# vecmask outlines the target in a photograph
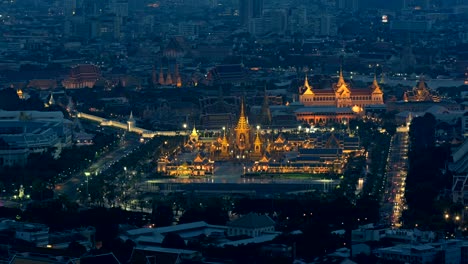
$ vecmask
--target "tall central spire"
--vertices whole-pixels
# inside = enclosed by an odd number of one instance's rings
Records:
[[[372,84],[373,94],[382,94],[382,91],[378,83],[376,74],[374,74],[374,79]]]
[[[307,74],[305,75],[304,86],[305,88],[310,89],[310,86],[308,80],[308,75]]]
[[[305,89],[303,93],[303,94],[308,95],[314,95],[314,91],[313,93],[312,88],[309,83],[308,79],[308,75],[306,73],[304,84],[304,89]]]
[[[337,87],[339,87],[346,84],[344,80],[342,68],[342,66],[340,66],[339,81],[338,79]]]
[[[236,130],[241,130],[239,129],[246,130],[250,129],[249,125],[247,121],[247,119],[245,115],[244,104],[244,100],[242,97],[241,101],[241,105],[240,114],[237,126],[236,125]]]

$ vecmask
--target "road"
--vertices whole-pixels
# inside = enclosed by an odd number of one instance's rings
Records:
[[[79,193],[77,192],[77,188],[86,183],[86,176],[89,172],[89,176],[95,176],[102,172],[106,170],[115,163],[132,152],[142,144],[139,141],[139,137],[129,137],[125,139],[127,140],[121,142],[119,147],[114,150],[107,153],[103,155],[89,166],[86,168],[76,173],[65,181],[56,185],[55,190],[55,195],[65,194],[71,201],[75,201],[79,199]]]
[[[388,165],[386,171],[386,178],[387,180],[385,193],[383,199],[382,209],[381,214],[385,223],[396,227],[400,227],[401,223],[400,219],[402,212],[406,207],[404,196],[405,190],[405,184],[408,166],[408,150],[409,136],[407,131],[399,131],[393,136],[388,157]]]

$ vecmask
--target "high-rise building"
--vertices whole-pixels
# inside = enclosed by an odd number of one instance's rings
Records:
[[[354,12],[358,11],[359,3],[359,1],[357,0],[337,0],[337,2],[336,4],[339,9],[341,9],[345,10],[349,12]]]
[[[258,18],[262,16],[263,10],[263,0],[239,0],[239,11],[240,21],[242,25],[247,25],[250,19],[254,18]]]
[[[288,18],[286,10],[280,9],[272,9],[268,10],[265,10],[263,16],[260,18],[253,18],[249,20],[248,24],[248,28],[249,32],[253,35],[261,35],[269,33],[284,34],[287,28],[287,23]]]
[[[328,14],[325,14],[317,18],[319,18],[319,30],[317,31],[317,35],[329,36],[333,36],[337,35],[337,28],[336,17]]]
[[[113,0],[109,2],[109,8],[111,12],[112,13],[120,17],[128,17],[129,9],[129,4],[127,0]]]

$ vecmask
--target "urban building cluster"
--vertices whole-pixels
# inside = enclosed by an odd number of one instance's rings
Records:
[[[468,243],[465,239],[468,215],[468,0],[412,0],[390,1],[354,0],[160,0],[29,0],[2,2],[0,13],[0,171],[23,171],[30,159],[44,153],[59,161],[64,150],[74,150],[77,156],[94,146],[94,136],[115,137],[116,141],[92,153],[81,168],[66,171],[46,182],[36,179],[23,187],[24,175],[9,175],[1,180],[1,207],[29,206],[30,198],[23,188],[43,190],[38,197],[49,191],[57,200],[69,195],[71,202],[90,208],[93,195],[103,200],[93,205],[123,208],[127,211],[144,211],[150,197],[167,200],[178,195],[223,196],[223,209],[234,206],[230,199],[254,196],[271,199],[271,208],[275,208],[274,198],[292,195],[317,195],[325,200],[343,190],[343,197],[352,197],[351,208],[362,206],[356,200],[375,195],[381,204],[380,223],[350,227],[327,234],[345,244],[334,252],[323,252],[313,260],[296,259],[296,246],[275,243],[286,236],[292,241],[306,232],[307,220],[293,230],[288,216],[281,223],[275,214],[229,212],[229,221],[223,226],[200,221],[164,226],[119,226],[115,231],[131,250],[128,263],[212,263],[201,249],[232,250],[255,245],[263,257],[284,258],[301,263],[345,261],[352,263],[360,257],[375,256],[380,262],[411,263],[465,263],[468,258]],[[438,217],[454,231],[445,233],[400,227],[402,211],[407,210],[404,197],[408,167],[408,143],[412,119],[426,116],[434,117],[434,146],[447,148],[452,158],[444,165],[443,175],[452,175],[450,187],[438,191],[440,199],[447,198],[451,209]],[[98,232],[94,227],[57,231],[42,223],[26,223],[18,215],[16,220],[0,220],[0,238],[27,244],[29,249],[10,252],[10,246],[0,246],[0,263],[25,263],[29,261],[48,263],[119,263],[115,254],[101,254],[105,249],[96,238]],[[79,257],[50,255],[32,250],[66,249],[80,244],[86,253]],[[161,145],[135,160],[128,157],[161,138]],[[164,242],[176,234],[182,243],[170,248]],[[180,215],[175,203],[168,209],[177,223]],[[385,150],[386,142],[375,142],[380,134],[388,136],[390,144]],[[254,182],[256,190],[232,186],[241,182],[245,186]],[[371,128],[374,138],[366,138],[362,130]],[[313,219],[315,212],[300,213],[304,219]],[[206,190],[195,184],[212,183]],[[198,245],[199,249],[187,249],[187,245]],[[382,178],[383,184],[371,183]],[[347,182],[355,176],[358,182]]]

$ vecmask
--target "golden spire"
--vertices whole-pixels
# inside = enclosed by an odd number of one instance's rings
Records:
[[[259,136],[259,132],[257,130],[256,137],[254,143],[256,145],[260,145],[261,143],[261,141]]]
[[[194,125],[191,135],[192,136],[198,136],[198,135],[195,125]]]
[[[375,73],[374,75],[374,79],[372,84],[373,92],[371,93],[382,93],[382,91],[377,81],[377,78]]]
[[[308,80],[308,76],[306,73],[304,83],[304,87],[309,88],[310,86]]]
[[[226,136],[226,132],[224,129],[224,135],[223,136],[222,143],[223,145],[227,145],[228,143],[228,141]]]
[[[239,118],[238,123],[235,129],[238,130],[247,130],[250,128],[246,117],[245,115],[244,106],[244,101],[242,98],[241,103],[240,115]]]
[[[336,85],[336,87],[341,87],[342,85],[346,85],[343,75],[342,66],[340,66],[339,80],[338,81]]]
[[[304,84],[304,88],[306,88],[303,94],[315,95],[314,94],[312,90],[312,87],[310,85],[308,81],[308,77],[306,73]]]
[[[427,88],[425,83],[425,79],[423,74],[421,74],[419,80],[417,87],[418,89],[422,90],[426,90]]]

